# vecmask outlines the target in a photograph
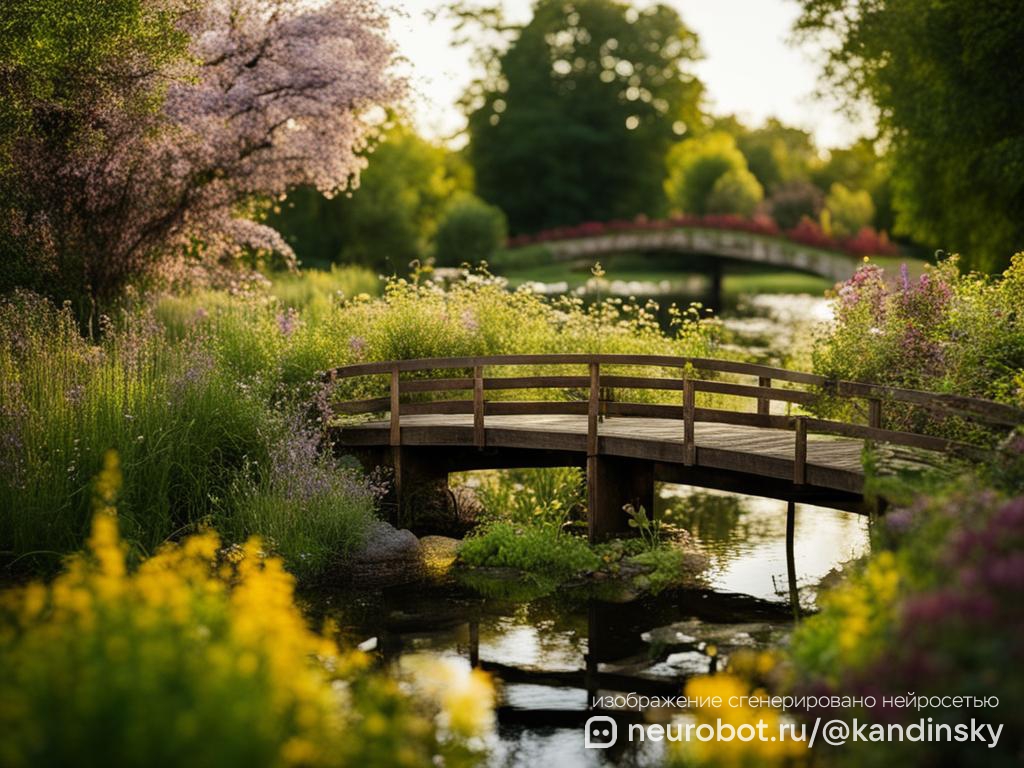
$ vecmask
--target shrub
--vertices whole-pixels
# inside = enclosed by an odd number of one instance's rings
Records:
[[[942,262],[913,281],[904,266],[896,280],[887,279],[883,269],[868,263],[840,287],[833,304],[835,319],[829,331],[817,341],[813,357],[815,370],[824,376],[985,398],[1024,406],[1021,373],[1024,369],[1024,325],[1018,308],[1024,304],[1024,254],[1017,254],[1002,277],[994,279],[976,274],[960,274],[955,257]],[[922,415],[905,409],[883,408],[884,423],[891,427],[914,424]],[[924,428],[957,430],[961,425],[949,420],[917,424]]]
[[[434,243],[434,254],[439,265],[457,266],[464,263],[475,264],[489,259],[504,244],[507,237],[507,223],[504,213],[498,208],[488,204],[471,194],[464,193],[453,198],[445,208],[438,223]]]
[[[707,201],[707,209],[710,214],[736,214],[751,217],[764,197],[763,189],[754,175],[744,168],[729,170],[716,180]]]
[[[224,551],[216,535],[209,531],[163,547],[134,571],[129,570],[113,504],[118,484],[117,456],[110,453],[96,485],[95,514],[86,551],[69,558],[65,571],[50,584],[32,583],[0,597],[0,662],[6,672],[0,680],[0,763],[9,766],[113,765],[304,766],[467,764],[475,758],[466,741],[488,727],[490,687],[478,673],[453,679],[433,696],[405,694],[394,682],[369,671],[369,659],[357,652],[342,652],[328,635],[310,631],[293,600],[293,582],[278,559],[263,555],[258,539]],[[444,730],[434,724],[440,714],[449,725]]]
[[[999,699],[998,722],[1005,726],[998,744],[989,749],[952,742],[858,744],[845,754],[851,765],[891,765],[905,762],[986,766],[1017,764],[1022,746],[1024,696],[1015,675],[1007,673],[1007,660],[1020,658],[1020,634],[1024,629],[1024,611],[1018,595],[1024,586],[1024,496],[1006,502],[990,491],[978,492],[976,479],[967,479],[959,489],[929,499],[924,497],[887,515],[882,531],[895,548],[876,555],[859,575],[827,596],[820,613],[804,622],[793,635],[791,646],[797,687],[819,695],[874,696],[875,706],[856,714],[862,722],[910,724],[933,719],[936,727],[990,719],[985,710],[914,705],[904,709],[882,704],[887,697],[915,695],[925,702],[944,695]]]
[[[825,200],[825,211],[828,215],[822,217],[823,228],[827,234],[833,234],[840,238],[853,237],[864,228],[870,226],[875,216],[874,204],[869,193],[864,190],[851,190],[839,182],[832,184]]]
[[[553,530],[550,526],[532,525],[519,525],[507,522],[498,522],[486,526],[481,532],[466,538],[459,550],[459,559],[467,565],[475,567],[506,567],[563,580],[585,572],[595,570],[600,564],[600,558],[591,548],[585,539]]]
[[[719,132],[714,132],[698,138],[689,139],[678,144],[669,151],[667,161],[668,174],[665,183],[665,190],[670,208],[690,214],[702,215],[709,212],[709,202],[715,186],[720,178],[731,171],[747,171],[746,161],[731,135]]]
[[[813,220],[817,220],[822,209],[824,198],[821,191],[815,185],[805,181],[793,181],[781,185],[775,189],[767,201],[770,214],[778,226],[784,230],[789,230],[797,226],[804,217]]]

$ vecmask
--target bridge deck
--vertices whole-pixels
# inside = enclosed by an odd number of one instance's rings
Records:
[[[730,471],[779,480],[792,480],[794,470],[794,435],[791,431],[699,422],[695,426],[696,466]],[[486,447],[566,451],[586,455],[588,417],[572,415],[487,415],[486,430]],[[676,419],[625,417],[608,417],[599,424],[599,454],[681,465],[684,460],[683,423]],[[863,444],[862,440],[830,436],[809,435],[807,441],[806,484],[810,486],[858,494],[862,491],[864,476],[861,459]],[[401,445],[408,446],[474,446],[473,418],[471,414],[434,415],[407,415],[401,417]],[[389,421],[381,420],[339,428],[335,436],[340,447],[385,446],[389,443]]]

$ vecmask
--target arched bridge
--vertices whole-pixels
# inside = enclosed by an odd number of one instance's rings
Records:
[[[595,541],[626,528],[625,504],[652,509],[655,480],[740,492],[855,511],[866,511],[862,451],[866,441],[976,458],[989,454],[987,447],[884,426],[886,415],[920,411],[932,419],[958,418],[998,431],[1024,423],[1021,412],[1007,405],[964,397],[827,379],[810,373],[726,360],[647,355],[555,354],[407,360],[360,364],[338,368],[325,375],[345,394],[385,394],[336,402],[333,412],[340,416],[359,415],[363,420],[331,427],[337,451],[361,454],[368,463],[394,466],[399,510],[411,511],[423,489],[445,490],[449,472],[474,469],[574,465],[586,467],[590,537]],[[818,418],[796,412],[824,395],[849,406],[850,417],[840,420]],[[366,414],[387,414],[386,418],[366,420]]]
[[[731,217],[707,217],[706,219],[599,223],[555,230],[535,236],[517,238],[509,243],[509,252],[528,245],[543,245],[554,261],[595,261],[626,253],[659,254],[678,254],[680,270],[709,273],[710,282],[710,301],[713,306],[721,306],[724,264],[731,263],[759,265],[811,274],[836,282],[842,282],[852,277],[861,261],[857,253],[870,252],[891,253],[896,251],[887,240],[875,237],[871,243],[835,242],[819,235],[809,240],[776,231],[774,227],[744,220],[733,221]]]

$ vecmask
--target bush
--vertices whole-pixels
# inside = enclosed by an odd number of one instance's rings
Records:
[[[369,671],[370,660],[358,652],[341,652],[329,635],[310,631],[293,600],[293,582],[278,559],[263,555],[258,539],[225,551],[211,531],[163,547],[134,571],[129,570],[113,504],[118,484],[117,456],[110,453],[96,487],[96,511],[86,551],[69,559],[65,571],[50,584],[32,583],[0,597],[0,663],[5,671],[0,681],[0,763],[6,766],[184,766],[307,766],[468,764],[476,756],[465,744],[489,725],[490,684],[476,672],[453,679],[435,697],[402,693],[396,683]],[[450,725],[445,730],[434,725],[440,713]]]
[[[753,215],[764,195],[763,189],[752,173],[745,169],[732,169],[717,179],[707,200],[707,211],[713,214],[735,214],[749,217]]]
[[[769,213],[779,227],[784,230],[790,230],[797,226],[805,217],[813,221],[818,220],[823,206],[824,198],[821,191],[813,184],[803,181],[793,181],[781,185],[775,189],[767,201]]]
[[[665,183],[665,190],[670,208],[690,214],[702,215],[709,212],[709,202],[716,183],[723,176],[731,171],[747,171],[746,161],[731,135],[719,132],[714,132],[698,138],[689,139],[678,144],[670,150],[666,161],[668,173]]]
[[[988,721],[985,711],[945,707],[884,707],[885,697],[915,695],[926,701],[932,696],[998,697],[998,722],[1004,725],[998,744],[986,749],[950,741],[908,745],[900,742],[849,745],[844,753],[851,765],[944,764],[988,766],[1017,764],[1024,741],[1024,695],[1015,675],[1007,673],[1006,659],[1019,658],[1024,616],[1019,595],[1024,583],[1021,552],[1024,547],[1024,496],[1007,502],[991,492],[978,492],[976,479],[969,479],[956,491],[930,499],[922,497],[909,506],[888,512],[882,532],[894,548],[877,554],[860,574],[826,596],[820,613],[801,624],[792,637],[792,659],[798,688],[820,695],[875,696],[876,706],[856,714],[862,722],[910,724],[924,720],[954,727],[975,717]]]
[[[464,263],[473,264],[488,260],[505,243],[507,236],[507,223],[504,213],[498,208],[488,204],[471,194],[465,193],[454,198],[445,208],[438,223],[434,243],[434,252],[438,265],[457,266]]]
[[[497,522],[487,526],[480,532],[465,539],[459,550],[459,558],[465,564],[474,567],[506,567],[563,580],[579,574],[597,569],[601,562],[599,557],[591,548],[585,539],[556,531],[549,526],[535,525],[519,525],[507,522]]]
[[[1024,370],[1024,325],[1019,310],[1024,303],[1024,254],[1018,254],[1001,278],[994,279],[975,274],[960,274],[955,257],[942,262],[913,281],[904,266],[896,279],[887,279],[883,269],[869,263],[861,267],[855,276],[841,286],[833,303],[835,319],[830,331],[817,341],[813,357],[815,370],[823,376],[986,398],[1024,407],[1024,388],[1020,387]],[[910,425],[907,409],[882,408],[886,426]]]
[[[822,226],[826,233],[841,238],[849,238],[858,234],[862,229],[871,225],[875,214],[874,204],[869,193],[864,190],[854,191],[839,183],[834,183],[825,199],[825,207],[822,219]]]

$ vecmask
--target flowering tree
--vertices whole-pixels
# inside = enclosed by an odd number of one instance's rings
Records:
[[[0,168],[3,209],[0,215],[11,262],[22,264],[21,283],[27,270],[35,283],[68,294],[84,291],[94,298],[108,299],[133,278],[187,263],[186,255],[209,261],[253,249],[290,255],[290,249],[274,230],[254,220],[255,201],[283,195],[291,185],[309,184],[330,195],[356,182],[372,107],[391,103],[402,96],[403,83],[391,70],[393,48],[386,36],[386,19],[375,0],[334,0],[316,5],[289,0],[140,0],[134,12],[172,23],[187,39],[180,56],[142,56],[130,47],[112,47],[94,68],[114,85],[99,91],[83,89],[71,122],[70,136],[57,137],[45,122],[34,126]],[[55,87],[21,95],[30,116],[46,107]],[[108,9],[99,4],[80,12],[103,16]]]

